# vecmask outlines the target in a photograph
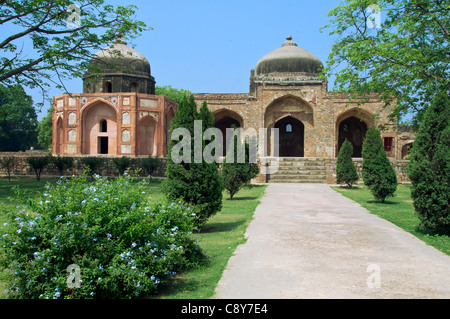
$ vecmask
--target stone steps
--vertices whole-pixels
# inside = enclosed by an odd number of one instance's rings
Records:
[[[326,167],[324,159],[314,158],[279,158],[278,163],[278,172],[269,175],[269,183],[326,183]]]

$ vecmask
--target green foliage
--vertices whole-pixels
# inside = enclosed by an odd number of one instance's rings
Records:
[[[115,158],[113,159],[113,163],[115,166],[119,171],[119,175],[123,175],[125,171],[131,167],[131,159],[128,157],[124,156],[120,158]]]
[[[0,158],[0,168],[4,168],[8,176],[8,181],[11,181],[11,174],[16,164],[16,162],[15,157],[3,157],[5,158]]]
[[[137,7],[133,5],[121,6],[113,6],[102,0],[82,0],[75,2],[81,11],[73,10],[73,0],[50,1],[44,0],[25,1],[19,0],[2,1],[0,9],[0,24],[9,23],[14,25],[11,32],[4,33],[0,38],[0,83],[11,85],[17,83],[30,88],[41,88],[43,95],[46,96],[46,88],[51,86],[60,89],[65,89],[63,81],[75,77],[80,77],[89,70],[89,63],[93,53],[113,43],[120,34],[124,38],[134,37],[148,29],[144,22],[135,20],[135,16]],[[78,21],[79,25],[69,26],[68,21]],[[23,43],[25,47],[17,44]]]
[[[181,102],[185,96],[190,96],[192,93],[188,90],[172,88],[169,84],[165,86],[156,86],[155,89],[155,94],[165,96],[178,103],[182,103]]]
[[[53,108],[49,107],[46,115],[38,124],[38,133],[37,138],[39,145],[42,149],[47,150],[51,149],[52,145],[52,120]]]
[[[364,183],[370,190],[375,198],[385,203],[385,199],[390,196],[394,196],[397,186],[397,178],[396,173],[391,164],[384,149],[383,143],[380,132],[375,127],[371,127],[367,132],[366,137],[363,143],[362,154],[363,158],[362,169],[362,174]]]
[[[169,145],[168,159],[166,173],[167,178],[164,184],[164,188],[168,198],[175,200],[180,198],[183,199],[195,207],[197,214],[197,224],[200,226],[204,224],[209,217],[220,211],[222,204],[222,187],[218,170],[218,165],[215,163],[207,163],[202,159],[198,162],[193,161],[196,152],[195,148],[194,133],[194,121],[200,119],[205,120],[212,115],[206,112],[201,116],[207,116],[201,118],[197,111],[197,106],[192,95],[188,98],[184,97],[178,107],[178,111],[171,123],[170,136],[177,128],[184,129],[190,133],[190,137],[184,136],[182,140],[177,143],[184,146],[180,153],[184,159],[179,163],[173,161],[173,156],[174,140]],[[202,152],[205,145],[203,140],[198,142],[201,147]],[[208,121],[204,121],[206,125],[210,125]],[[202,130],[207,129],[209,127],[203,127]],[[197,155],[202,155],[198,151]]]
[[[153,202],[148,200],[145,194],[147,189],[148,180],[138,181],[129,176],[122,176],[116,179],[102,178],[98,176],[91,182],[84,176],[62,179],[55,184],[46,184],[47,189],[39,196],[30,198],[25,206],[7,212],[7,222],[0,229],[0,241],[3,251],[0,261],[1,268],[9,274],[7,292],[8,298],[37,299],[55,298],[112,299],[141,298],[157,293],[160,285],[169,281],[177,271],[196,266],[205,261],[205,256],[199,246],[190,238],[190,234],[195,228],[193,224],[193,209],[182,202]],[[79,277],[72,278],[68,270],[71,265],[80,268]]]
[[[233,147],[229,149],[226,157],[223,162],[222,171],[223,188],[230,194],[230,200],[232,200],[234,195],[243,187],[251,187],[251,180],[259,175],[259,169],[257,163],[250,163],[249,158],[249,153],[250,149],[248,141],[241,142],[240,138],[237,134],[233,136],[234,140]],[[238,149],[243,149],[245,150],[245,161],[239,161],[239,153]]]
[[[156,170],[160,168],[162,164],[160,159],[158,157],[148,156],[147,158],[141,159],[139,166],[142,169],[149,175],[152,175]]]
[[[35,173],[36,175],[37,180],[40,181],[40,178],[43,171],[48,165],[51,161],[51,158],[48,156],[41,156],[33,157],[33,156],[26,159],[27,162]]]
[[[71,157],[64,157],[58,156],[56,157],[51,157],[51,162],[57,169],[60,176],[63,176],[65,171],[65,170],[69,169],[73,167],[73,158]]]
[[[342,92],[354,92],[353,96],[367,98],[370,93],[377,92],[385,102],[390,103],[396,98],[396,116],[415,114],[413,124],[419,123],[426,109],[430,104],[435,94],[442,90],[449,92],[450,82],[450,74],[448,70],[450,59],[448,44],[449,38],[450,22],[448,18],[449,6],[448,1],[410,0],[345,0],[329,13],[330,23],[323,28],[328,28],[331,36],[336,39],[327,62],[326,74],[336,76],[335,90]],[[368,11],[369,5],[378,5],[381,11],[381,24],[374,28],[368,26],[369,15],[378,13]]]
[[[104,159],[100,157],[90,156],[86,157],[81,158],[81,165],[87,170],[89,175],[98,174],[100,173],[102,166],[104,163]]]
[[[0,85],[0,152],[13,152],[26,150],[35,145],[37,140],[37,135],[36,131],[38,123],[36,114],[31,97],[25,93],[24,89],[20,85],[8,86]]]
[[[346,139],[342,145],[337,158],[336,175],[337,183],[341,184],[345,183],[350,187],[358,181],[359,177],[355,166],[352,160],[353,148],[352,144]]]
[[[420,218],[422,226],[439,233],[445,233],[450,234],[450,118],[450,97],[444,92],[440,92],[435,98],[432,104],[425,114],[424,119],[417,134],[410,156],[409,171],[409,177],[412,183],[412,197],[414,201],[414,207]]]

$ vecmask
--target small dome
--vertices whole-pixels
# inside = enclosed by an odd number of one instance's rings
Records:
[[[310,73],[317,74],[321,72],[323,65],[321,61],[314,55],[308,51],[297,46],[297,44],[292,41],[292,37],[288,36],[286,41],[281,48],[275,50],[262,57],[257,64],[255,70],[256,75],[275,73]]]
[[[137,72],[140,73],[145,73],[148,77],[151,73],[150,62],[138,51],[128,46],[120,37],[113,45],[101,50],[95,54],[90,63],[91,66],[100,67],[102,68],[103,72],[108,73],[114,72],[133,73]]]

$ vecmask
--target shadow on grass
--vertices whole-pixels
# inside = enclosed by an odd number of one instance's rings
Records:
[[[222,223],[209,223],[203,228],[198,232],[200,233],[207,233],[224,232],[228,232],[238,227],[244,223],[244,221],[236,221],[238,222]]]

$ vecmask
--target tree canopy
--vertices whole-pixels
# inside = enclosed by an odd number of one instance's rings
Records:
[[[124,38],[133,38],[148,29],[144,22],[136,20],[134,15],[137,7],[133,5],[121,6],[115,6],[108,4],[103,0],[79,0],[75,6],[72,0],[10,0],[0,2],[0,25],[5,28],[9,31],[0,36],[0,83],[6,85],[20,84],[25,88],[40,88],[46,98],[46,88],[51,85],[58,88],[64,89],[63,80],[81,76],[89,69],[89,61],[95,52],[109,45],[120,36]]]
[[[413,114],[413,124],[418,124],[437,91],[444,91],[450,93],[450,52],[449,48],[450,32],[450,0],[344,0],[329,13],[330,21],[323,29],[330,29],[330,35],[336,37],[325,71],[326,76],[336,75],[335,90],[343,92],[354,92],[354,96],[363,97],[373,92],[379,93],[386,103],[390,103],[397,98],[397,104],[394,115],[399,117],[409,114]]]
[[[8,86],[0,85],[0,151],[21,151],[26,150],[35,145],[37,141],[37,128],[38,124],[36,112],[33,106],[33,101],[31,97],[25,93],[24,89],[20,85]]]

